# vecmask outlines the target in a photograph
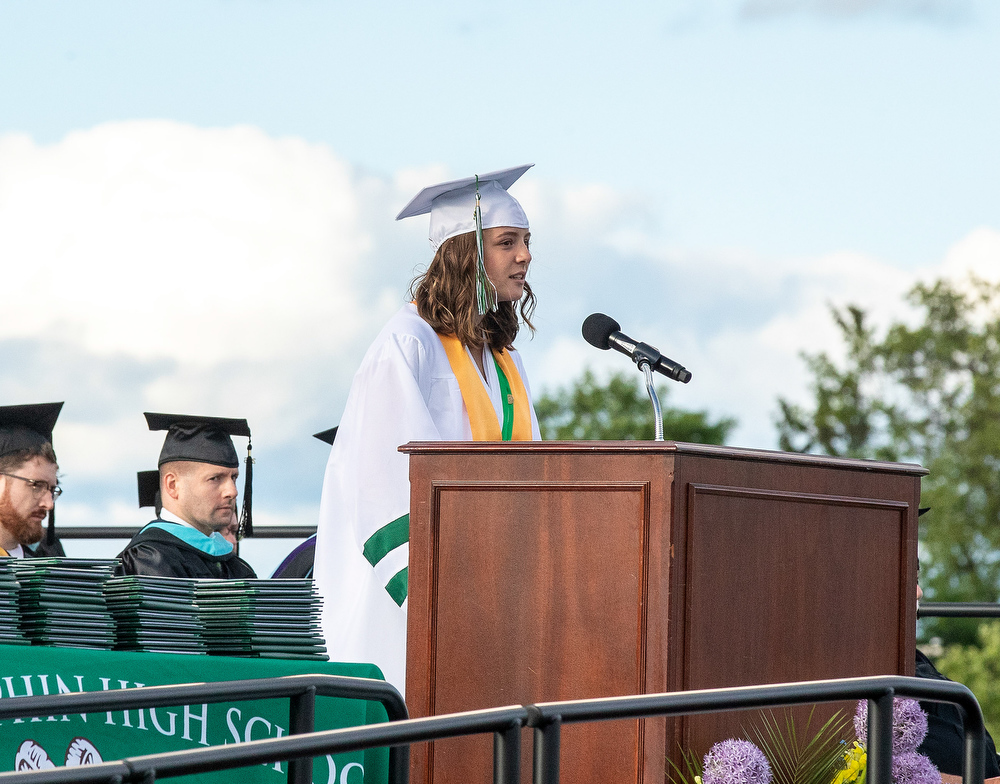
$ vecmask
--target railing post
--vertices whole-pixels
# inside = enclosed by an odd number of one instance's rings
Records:
[[[890,690],[877,698],[868,700],[867,743],[867,784],[891,784],[892,776],[893,705],[894,692]]]
[[[561,717],[557,715],[546,719],[544,724],[536,727],[534,731],[533,760],[533,778],[534,784],[558,784],[560,772],[560,741]]]
[[[502,731],[494,732],[494,784],[519,784],[520,780],[521,732],[521,726],[518,722]]]
[[[290,698],[289,711],[289,731],[291,735],[309,733],[314,730],[315,722],[315,713],[316,687],[310,686],[298,694],[294,695]],[[313,757],[305,757],[289,760],[287,778],[288,784],[312,784],[313,766]]]
[[[408,784],[409,780],[410,754],[410,745],[390,746],[388,764],[388,784]]]
[[[968,712],[963,705],[958,707],[963,717],[963,723],[965,727],[963,780],[964,784],[982,784],[984,779],[985,759],[985,730],[977,725],[977,722],[970,722]]]

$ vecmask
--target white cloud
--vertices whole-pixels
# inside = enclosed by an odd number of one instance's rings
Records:
[[[338,336],[329,327],[330,312],[342,315],[338,328],[352,330],[365,323],[365,309],[352,284],[371,244],[360,228],[357,186],[351,170],[324,147],[292,139],[272,140],[254,128],[202,130],[164,120],[108,124],[74,133],[58,144],[39,148],[20,136],[0,140],[0,234],[8,286],[22,294],[0,312],[0,330],[5,336],[72,335],[83,348],[99,353],[125,352],[136,357],[179,356],[189,363],[212,364],[236,358],[259,359],[335,349]]]
[[[951,278],[958,281],[965,279],[970,273],[990,282],[1000,282],[1000,231],[987,227],[979,227],[951,247],[945,256],[942,273]]]

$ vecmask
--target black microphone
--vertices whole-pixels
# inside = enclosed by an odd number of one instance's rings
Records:
[[[621,332],[619,323],[609,316],[595,312],[586,318],[582,327],[583,337],[592,345],[603,350],[613,348],[629,356],[639,367],[646,362],[651,369],[681,383],[688,383],[692,377],[691,373],[680,364],[662,355],[655,347],[633,340]]]

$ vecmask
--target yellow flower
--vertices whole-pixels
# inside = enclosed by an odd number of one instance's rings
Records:
[[[865,750],[856,740],[852,747],[844,753],[844,767],[837,775],[831,784],[853,784],[864,780],[866,770],[867,754]]]

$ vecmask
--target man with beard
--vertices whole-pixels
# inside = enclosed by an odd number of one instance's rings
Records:
[[[28,548],[41,540],[43,535],[42,522],[53,508],[55,499],[61,492],[57,478],[58,466],[52,444],[52,431],[63,403],[0,407],[0,557],[31,557],[32,553]]]
[[[167,434],[158,462],[158,499],[150,492],[152,503],[139,504],[157,506],[157,518],[144,527],[130,542],[120,556],[125,574],[170,577],[235,579],[256,577],[252,568],[237,555],[233,544],[222,536],[233,522],[239,472],[239,461],[231,436],[251,436],[246,420],[145,413],[150,430],[166,430]],[[248,466],[242,524],[245,534],[250,535],[251,460],[248,447]],[[140,497],[144,493],[140,475]]]

